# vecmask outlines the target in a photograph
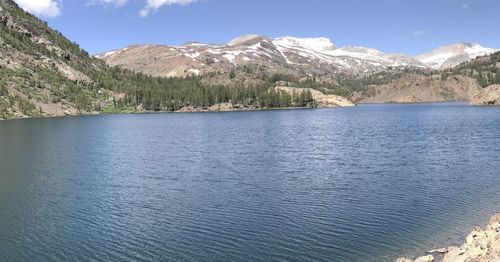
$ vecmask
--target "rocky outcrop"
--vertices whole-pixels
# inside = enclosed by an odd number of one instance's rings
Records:
[[[314,89],[308,88],[298,88],[292,87],[278,86],[275,90],[286,92],[290,94],[296,93],[299,94],[307,91],[311,92],[312,97],[319,107],[348,107],[355,106],[355,104],[346,98],[337,95],[325,94],[320,91]]]
[[[355,106],[355,104],[346,98],[340,96],[328,94],[325,94],[317,90],[311,89],[309,89],[312,95],[314,100],[318,103],[319,106],[324,107],[350,107]]]
[[[352,101],[359,103],[410,103],[433,102],[460,101],[470,101],[482,90],[476,79],[461,75],[451,76],[445,79],[440,79],[440,76],[434,77],[430,77],[414,74],[410,74],[388,84],[373,87],[369,90],[364,92],[353,94]]]
[[[500,213],[493,216],[490,220],[488,226],[484,229],[477,227],[466,237],[466,241],[461,247],[450,247],[429,251],[429,253],[437,253],[442,254],[442,259],[439,261],[446,262],[496,262],[500,261]],[[428,255],[414,260],[406,258],[400,258],[395,261],[399,262],[412,262],[435,261],[434,255]]]
[[[490,85],[482,90],[476,95],[472,101],[473,106],[474,105],[500,105],[500,85]]]

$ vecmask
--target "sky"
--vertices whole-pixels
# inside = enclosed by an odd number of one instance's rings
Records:
[[[402,53],[414,55],[429,51],[439,46],[460,42],[477,42],[487,47],[500,48],[500,0],[495,0],[15,0],[20,6],[44,20],[51,26],[92,54],[96,54],[134,44],[161,44],[178,45],[193,41],[215,44],[225,43],[238,36],[249,34],[257,34],[272,37],[286,36],[303,37],[328,37],[339,47],[353,45],[375,48],[388,53]]]

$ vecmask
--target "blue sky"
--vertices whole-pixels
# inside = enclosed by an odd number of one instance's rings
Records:
[[[276,37],[286,35],[300,37],[329,37],[337,46],[358,45],[380,49],[385,52],[396,53],[417,54],[428,51],[438,46],[459,42],[478,42],[487,47],[500,48],[500,1],[496,0],[15,0],[26,9],[37,15],[92,54],[123,47],[133,44],[180,44],[190,41],[197,41],[205,43],[224,43],[235,37],[250,33]]]

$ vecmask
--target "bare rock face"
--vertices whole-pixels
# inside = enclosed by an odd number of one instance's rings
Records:
[[[483,229],[477,227],[467,236],[464,244],[459,247],[450,247],[443,249],[439,249],[444,255],[441,261],[444,262],[496,262],[500,261],[500,213],[492,217],[487,227]],[[413,260],[406,258],[400,258],[395,262],[413,262],[434,261],[434,257],[430,256],[425,256],[413,261]]]
[[[369,90],[361,93],[354,94],[351,100],[361,103],[409,103],[432,102],[461,101],[471,101],[482,89],[475,79],[465,76],[458,75],[449,77],[445,79],[437,79],[420,75],[411,74],[388,84],[376,86]]]
[[[476,95],[472,101],[473,106],[474,105],[500,105],[500,85],[491,85],[483,89]]]

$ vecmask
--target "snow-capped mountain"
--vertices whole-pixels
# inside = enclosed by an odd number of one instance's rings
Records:
[[[109,52],[96,56],[106,61],[111,65],[115,65],[156,76],[179,76],[203,74],[214,72],[227,72],[236,68],[271,73],[307,74],[352,74],[378,71],[390,68],[400,67],[439,68],[457,65],[481,55],[492,53],[494,49],[484,48],[477,44],[466,45],[460,44],[436,49],[430,53],[414,57],[398,54],[387,54],[375,49],[355,46],[348,46],[339,48],[327,38],[308,38],[280,37],[274,39],[257,35],[245,35],[232,40],[226,44],[218,45],[210,45],[198,43],[190,43],[179,46],[151,45],[137,45]]]
[[[461,63],[469,61],[480,56],[488,55],[500,50],[491,48],[486,48],[477,43],[460,43],[437,48],[432,51],[428,53],[423,54],[416,57],[417,59],[429,67],[435,69],[440,69],[451,68],[456,66]]]

